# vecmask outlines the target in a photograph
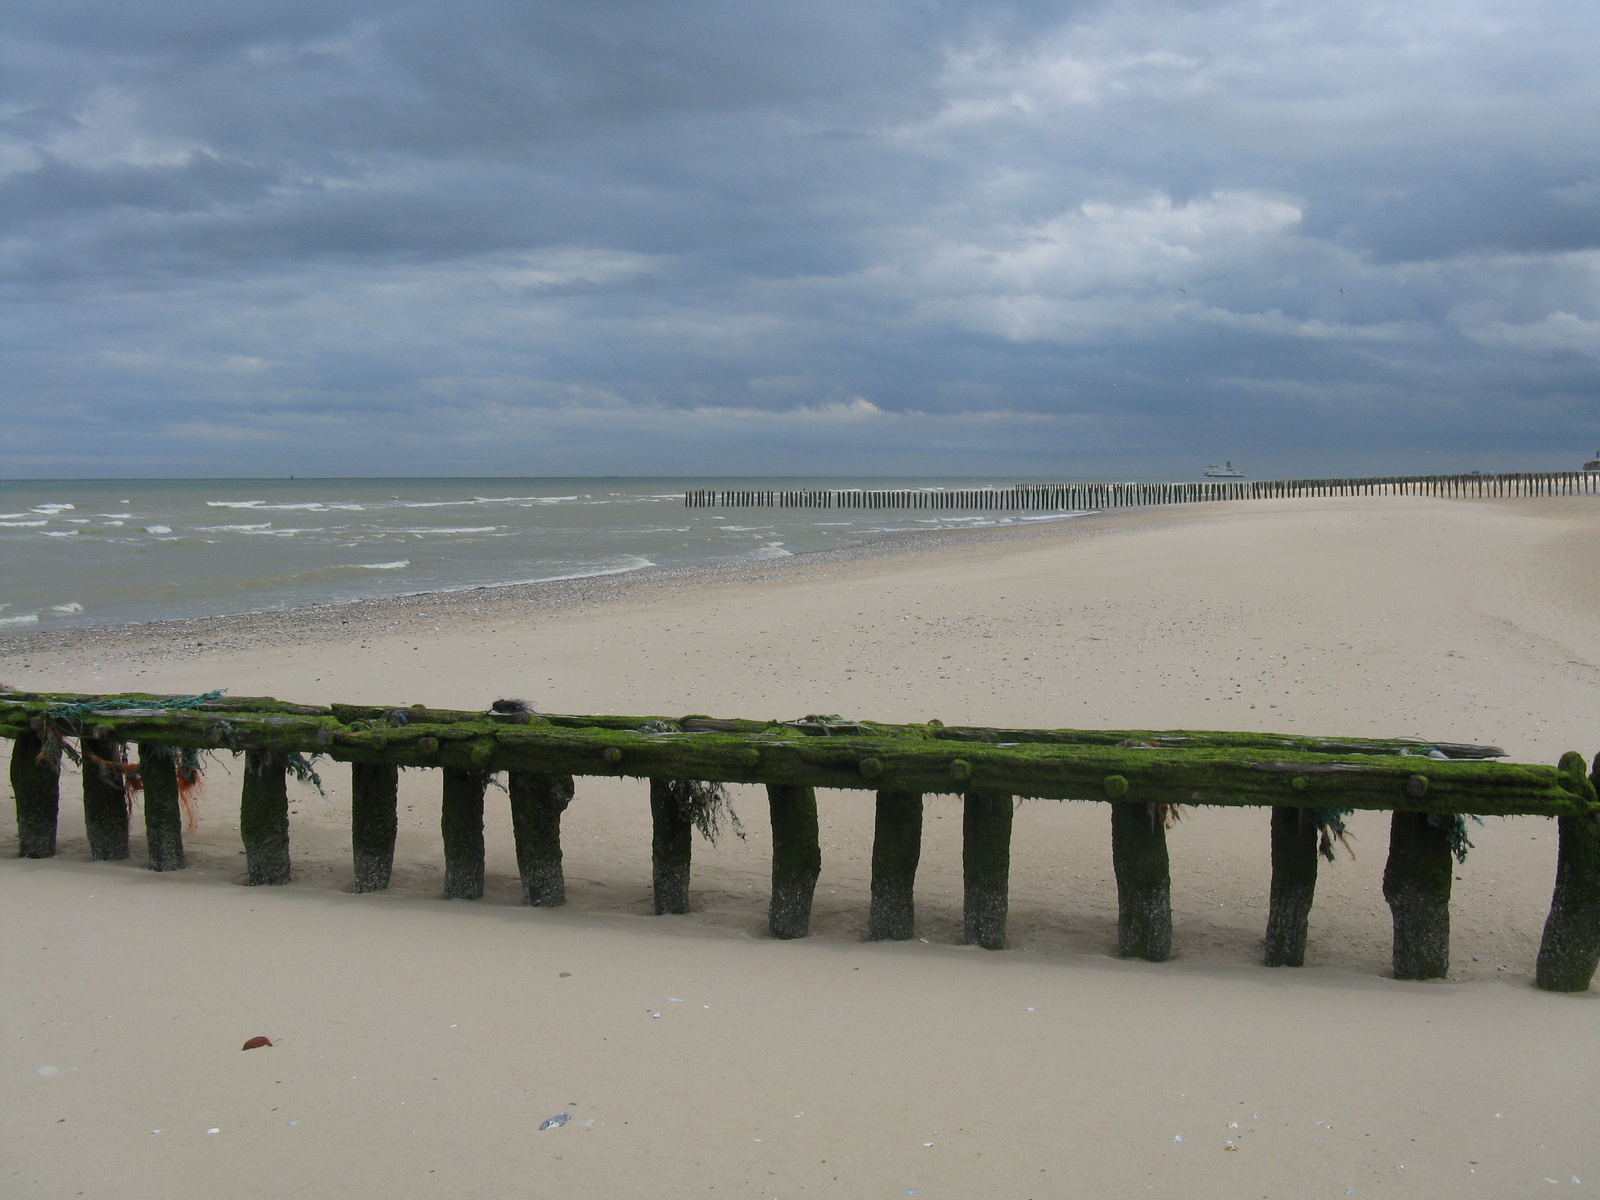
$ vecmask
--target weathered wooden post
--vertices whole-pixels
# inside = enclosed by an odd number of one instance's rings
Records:
[[[523,771],[509,771],[508,789],[518,864],[525,904],[538,907],[557,907],[566,904],[561,841],[561,817],[575,794],[572,776],[556,776]]]
[[[821,865],[818,816],[814,789],[808,786],[768,784],[767,788],[772,830],[772,887],[769,905],[769,933],[773,938],[792,939],[807,936],[814,891]]]
[[[1454,866],[1448,831],[1431,820],[1428,813],[1397,811],[1392,814],[1390,850],[1383,877],[1383,894],[1391,909],[1393,925],[1393,964],[1395,979],[1420,980],[1446,977],[1449,964],[1449,906]]]
[[[1158,963],[1171,957],[1172,932],[1169,865],[1163,813],[1159,805],[1115,800],[1111,803],[1113,864],[1118,890],[1118,952],[1121,957],[1137,957]],[[1109,797],[1126,796],[1129,784],[1123,776],[1108,776],[1104,786]]]
[[[1586,992],[1600,963],[1600,813],[1592,812],[1558,818],[1559,846],[1556,882],[1537,960],[1535,983],[1540,989],[1564,992]],[[1600,757],[1596,757],[1594,775],[1585,780],[1581,755],[1569,753],[1561,757],[1560,768],[1573,790],[1594,804],[1600,780]]]
[[[59,746],[52,742],[48,748],[44,739],[32,730],[27,730],[14,740],[9,775],[14,797],[19,840],[18,856],[25,858],[46,858],[55,856],[59,807]]]
[[[651,778],[649,782],[652,823],[652,877],[654,914],[687,914],[689,910],[688,892],[691,869],[693,827],[689,810],[680,785],[675,780]]]
[[[81,742],[84,814],[92,861],[120,861],[130,857],[128,804],[123,767],[126,753],[122,744],[85,737]]]
[[[269,750],[247,750],[241,791],[240,830],[247,857],[247,878],[250,885],[282,885],[290,882],[290,866],[286,762],[282,754]]]
[[[923,818],[923,797],[921,793],[885,790],[877,792],[868,927],[868,938],[872,940],[907,940],[914,936],[914,882],[919,863]]]
[[[484,794],[489,775],[480,769],[442,768],[441,828],[445,857],[444,899],[479,899],[484,892],[484,837],[483,828]]]
[[[150,870],[167,871],[183,869],[186,863],[182,837],[182,817],[174,752],[165,746],[141,743],[138,747],[140,778],[142,782],[144,814]]]
[[[1274,807],[1271,812],[1271,877],[1269,913],[1266,932],[1264,962],[1268,967],[1303,966],[1306,945],[1309,913],[1312,907],[1318,871],[1318,828],[1307,816],[1306,810],[1298,807]]]
[[[993,951],[1004,948],[1007,912],[1010,847],[1014,810],[1012,797],[1007,794],[970,793],[964,796],[963,835],[964,941]]]
[[[364,893],[385,890],[390,885],[397,830],[397,802],[398,766],[386,763],[353,763],[352,768],[352,843],[354,867],[353,893]]]

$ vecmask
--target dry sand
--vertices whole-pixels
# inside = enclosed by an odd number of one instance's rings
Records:
[[[0,1196],[9,1197],[1194,1197],[1600,1196],[1600,995],[1544,995],[1528,983],[1554,872],[1554,824],[1537,819],[1489,820],[1456,883],[1452,979],[1423,985],[1387,979],[1389,920],[1379,892],[1387,818],[1357,814],[1354,860],[1323,867],[1305,969],[1258,967],[1269,876],[1265,811],[1193,809],[1172,833],[1176,960],[1162,965],[1118,962],[1105,806],[1029,801],[1016,816],[1009,950],[960,947],[959,801],[929,798],[915,942],[865,944],[871,794],[823,793],[824,864],[811,939],[783,944],[765,939],[766,821],[760,793],[734,789],[748,837],[697,846],[691,917],[650,917],[648,808],[641,782],[583,780],[564,827],[570,903],[563,911],[520,908],[506,812],[491,802],[488,896],[479,903],[442,903],[436,777],[405,774],[396,885],[387,895],[350,896],[343,770],[328,769],[328,795],[294,794],[295,883],[284,889],[242,888],[231,759],[214,767],[186,873],[158,877],[130,864],[90,864],[69,782],[60,858],[1,862]],[[475,706],[510,693],[547,710],[792,717],[808,713],[1042,726],[1259,729],[1494,742],[1523,762],[1600,749],[1600,505],[1592,498],[1491,504],[1391,497],[1160,509],[701,577],[640,579],[539,593],[469,593],[298,614],[0,642],[0,679],[30,688],[236,692],[295,698]],[[15,852],[8,804],[0,854]],[[256,1033],[277,1045],[240,1054]]]

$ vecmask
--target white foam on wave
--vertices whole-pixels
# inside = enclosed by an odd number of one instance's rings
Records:
[[[622,574],[656,566],[655,562],[642,556],[630,555],[624,557],[617,565],[606,567],[597,567],[556,575],[508,581],[490,585],[477,585],[470,587],[439,589],[447,592],[475,590],[477,586],[492,586],[499,587],[522,586],[540,583],[574,580]]]
[[[66,614],[74,614],[81,613],[85,610],[82,604],[75,602],[69,602],[65,604],[51,606],[50,611]]]
[[[44,520],[5,520],[0,522],[0,527],[39,527],[49,524]]]
[[[399,560],[394,562],[376,563],[344,564],[347,567],[353,569],[386,570],[396,570],[410,566],[410,560]]]
[[[57,538],[74,537],[78,536],[79,530],[74,529],[65,531],[53,531],[45,530],[44,536]]]
[[[196,527],[197,532],[249,532],[263,530],[271,528],[272,522],[255,524],[236,524],[202,527]]]
[[[29,513],[23,512],[17,512],[13,513],[0,513],[0,520],[5,520],[23,518],[27,517]]]
[[[494,532],[501,527],[497,525],[480,527],[412,527],[402,528],[392,531],[398,533],[419,535],[436,534],[443,534],[450,535]]]
[[[265,501],[261,500],[241,501],[216,501],[208,500],[205,504],[209,507],[218,507],[234,509],[246,509],[257,508],[265,505]]]
[[[782,542],[771,542],[765,544],[753,552],[752,557],[765,559],[769,558],[790,557],[794,553],[784,548]]]
[[[143,527],[146,533],[154,535],[161,535],[173,533],[169,526],[158,524],[153,524]]]
[[[19,625],[37,623],[39,618],[37,613],[33,613],[14,617],[6,617],[0,616],[0,626]]]
[[[98,515],[104,518],[116,520],[123,520],[132,519],[134,515],[130,512],[122,512],[120,513],[107,513]]]
[[[529,504],[553,504],[577,500],[578,496],[572,495],[566,496],[551,496],[545,497],[537,496],[515,497],[474,497],[471,502],[487,504],[496,503],[509,503],[522,505]]]
[[[75,505],[68,503],[46,503],[32,507],[31,511],[41,514],[54,515],[64,511],[75,511]]]
[[[272,528],[270,523],[264,526],[245,528],[239,530],[247,536],[262,536],[291,537],[300,533],[318,533],[326,531],[323,527],[309,528],[292,527],[280,529]]]

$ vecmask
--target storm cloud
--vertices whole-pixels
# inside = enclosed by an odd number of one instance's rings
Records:
[[[1188,474],[1213,457],[1240,459],[1256,474],[1575,467],[1600,443],[1600,84],[1600,12],[1580,3],[1286,3],[952,4],[514,3],[21,0],[0,15],[0,471],[7,475],[742,473]]]

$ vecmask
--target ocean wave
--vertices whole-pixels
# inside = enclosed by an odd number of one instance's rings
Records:
[[[39,527],[49,524],[44,520],[5,520],[0,522],[0,527]]]
[[[577,500],[577,495],[542,497],[537,496],[515,497],[473,497],[472,503],[552,504]]]
[[[617,565],[606,567],[595,567],[556,575],[505,581],[494,584],[475,586],[509,587],[617,575],[657,566],[655,562],[642,556],[630,555]],[[445,592],[475,590],[474,587],[436,589]]]
[[[11,617],[6,617],[0,616],[0,626],[19,625],[37,623],[39,618],[37,613]]]
[[[784,548],[782,542],[772,542],[765,544],[753,552],[751,557],[764,559],[769,558],[792,557],[794,553]]]
[[[399,560],[394,562],[376,563],[344,564],[345,567],[353,569],[386,570],[401,569],[410,566],[410,560]]]
[[[272,522],[255,524],[236,524],[202,527],[195,527],[197,532],[247,532],[263,530],[271,528]]]
[[[133,519],[134,515],[130,512],[124,512],[120,513],[107,513],[98,515],[106,519],[121,520]]]
[[[155,535],[172,534],[172,529],[168,526],[160,524],[153,524],[144,527],[144,531],[149,534]]]
[[[324,527],[306,528],[293,527],[280,529],[271,528],[271,522],[264,526],[240,530],[248,536],[266,536],[291,537],[300,533],[315,533],[326,532]]]
[[[74,529],[66,531],[44,531],[44,536],[57,538],[74,537],[79,536],[79,530]]]
[[[496,525],[481,527],[410,527],[394,529],[388,532],[419,535],[434,534],[465,534],[494,532],[502,527]]]
[[[208,507],[218,507],[234,509],[248,509],[260,507],[266,503],[262,500],[242,501],[215,501],[209,500],[205,502]]]
[[[76,602],[69,602],[65,604],[51,606],[50,611],[66,614],[75,614],[84,612],[84,606]]]
[[[31,507],[31,512],[49,515],[54,515],[64,511],[75,511],[75,505],[68,503],[47,503]]]
[[[5,520],[23,518],[27,517],[29,514],[25,512],[17,512],[13,513],[0,513],[0,520]]]

